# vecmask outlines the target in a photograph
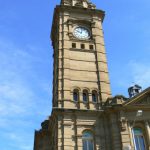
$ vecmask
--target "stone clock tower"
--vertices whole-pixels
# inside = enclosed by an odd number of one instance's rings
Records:
[[[120,95],[111,98],[111,94],[107,63],[102,25],[104,19],[105,13],[104,11],[96,9],[95,5],[88,0],[61,0],[60,5],[56,6],[54,13],[53,22],[51,33],[51,38],[54,51],[53,88],[53,104],[52,113],[48,120],[46,120],[41,124],[42,128],[38,131],[35,132],[34,150],[120,150],[125,149],[130,150],[134,150],[135,142],[133,132],[134,131],[135,119],[134,114],[139,108],[145,110],[145,119],[138,120],[138,126],[140,122],[140,125],[141,130],[135,126],[135,131],[142,131],[142,125],[147,127],[146,128],[143,133],[146,131],[150,134],[149,123],[150,121],[144,121],[148,119],[150,107],[147,110],[148,104],[144,105],[144,99],[149,99],[146,97],[150,92],[149,88],[137,96],[130,98],[126,98]],[[150,141],[144,144],[144,146],[150,149]],[[142,135],[146,142],[148,137]]]
[[[103,103],[106,102],[107,98],[111,96],[110,85],[108,73],[107,62],[105,48],[102,25],[105,16],[105,12],[101,10],[97,10],[94,4],[87,0],[61,0],[61,4],[56,7],[54,12],[53,23],[51,32],[51,36],[54,53],[53,88],[53,107],[52,114],[49,120],[42,123],[42,127],[46,129],[46,123],[48,123],[48,129],[47,136],[49,131],[50,138],[47,137],[47,142],[44,147],[48,147],[44,150],[80,150],[84,146],[84,150],[93,150],[101,145],[94,143],[94,135],[98,136],[100,129],[103,134],[103,129],[99,128],[102,126],[98,120],[100,114],[101,114]],[[85,144],[82,143],[82,135],[84,131],[88,131],[87,133],[85,132]],[[91,135],[91,141],[86,143],[86,134]],[[100,137],[95,139],[99,144]],[[43,150],[42,148],[35,148],[35,150]],[[36,137],[38,140],[38,133],[36,133]],[[39,147],[37,145],[36,139],[35,147]]]
[[[106,55],[103,35],[102,24],[104,17],[104,12],[100,10],[96,10],[93,4],[87,0],[62,0],[60,5],[55,7],[51,37],[54,49],[54,69],[53,92],[53,107],[61,108],[78,109],[99,110],[107,98],[111,96],[107,65]],[[93,95],[93,102],[92,99],[92,93]],[[95,95],[95,101],[94,98],[94,93]]]

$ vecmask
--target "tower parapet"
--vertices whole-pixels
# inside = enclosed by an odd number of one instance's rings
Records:
[[[80,7],[83,8],[81,7],[91,9],[95,9],[96,7],[93,3],[88,0],[61,0],[61,5],[66,5],[71,6]]]

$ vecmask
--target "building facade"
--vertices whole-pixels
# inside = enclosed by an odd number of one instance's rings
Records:
[[[104,19],[105,13],[104,11],[96,9],[96,6],[88,0],[61,0],[61,4],[55,7],[51,36],[54,52],[53,86],[53,107],[51,116],[41,124],[42,126],[41,130],[35,131],[34,150],[131,150],[150,150],[150,87],[141,92],[137,89],[133,87],[130,88],[130,94],[133,97],[127,98],[121,95],[118,95],[114,97],[111,96],[111,92],[106,55],[102,24]]]

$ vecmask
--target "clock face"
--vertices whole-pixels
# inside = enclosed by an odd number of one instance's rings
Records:
[[[76,38],[83,39],[89,39],[90,37],[90,31],[85,27],[77,27],[75,28],[73,33]]]

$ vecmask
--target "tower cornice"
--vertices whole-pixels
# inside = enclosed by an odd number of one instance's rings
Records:
[[[105,15],[105,11],[97,9],[93,9],[83,8],[73,6],[61,5],[57,5],[54,12],[52,27],[51,33],[51,37],[52,41],[55,41],[54,36],[55,38],[56,32],[56,26],[58,22],[58,19],[60,12],[66,12],[70,13],[68,12],[74,13],[72,12],[77,12],[83,14],[81,13],[85,14],[89,14],[92,15],[96,17],[96,15],[99,19],[100,17],[102,22],[103,22]]]

